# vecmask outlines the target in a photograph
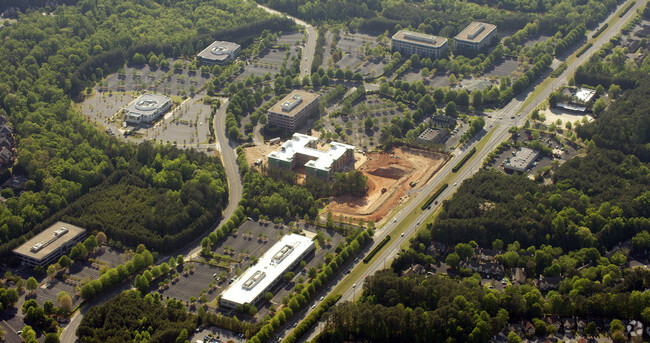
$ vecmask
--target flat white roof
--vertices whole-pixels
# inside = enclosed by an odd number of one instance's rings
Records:
[[[268,288],[277,278],[282,277],[287,272],[297,259],[307,251],[313,248],[314,243],[311,239],[301,235],[295,234],[289,234],[284,236],[275,244],[261,257],[256,265],[252,266],[241,275],[239,279],[228,287],[222,294],[221,299],[239,304],[252,303],[262,292],[266,292]]]
[[[321,170],[329,171],[333,162],[337,160],[349,149],[354,150],[355,146],[337,142],[330,142],[330,150],[322,151],[308,146],[306,146],[312,142],[316,142],[319,138],[298,133],[294,133],[292,139],[285,142],[279,151],[275,151],[269,154],[269,157],[289,162],[292,161],[296,154],[300,154],[316,158],[313,160],[308,161],[305,165]]]
[[[58,221],[12,251],[16,254],[23,255],[36,260],[41,260],[48,255],[62,246],[80,235],[86,233],[85,229],[71,224],[60,221]]]
[[[595,90],[588,89],[584,88],[580,88],[576,93],[575,96],[577,99],[583,103],[585,103],[589,101],[595,96],[596,92]]]

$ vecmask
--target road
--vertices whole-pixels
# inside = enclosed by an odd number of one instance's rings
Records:
[[[492,150],[511,135],[508,131],[511,127],[522,126],[527,119],[527,115],[538,106],[543,103],[554,90],[567,83],[568,78],[574,73],[578,66],[585,62],[591,55],[618,33],[623,25],[647,1],[637,1],[623,18],[613,25],[594,42],[592,47],[585,52],[582,56],[574,60],[560,76],[530,101],[528,105],[522,108],[527,96],[520,96],[514,99],[503,108],[492,115],[492,119],[486,124],[486,128],[493,131],[484,148],[477,152],[475,157],[449,182],[449,187],[441,193],[437,204],[432,204],[429,209],[425,210],[403,231],[404,235],[395,237],[377,256],[365,271],[355,281],[356,287],[350,288],[344,292],[339,302],[352,301],[362,292],[362,286],[365,278],[384,268],[397,256],[401,244],[408,241],[433,213],[442,205],[442,201],[451,197],[461,183],[475,174],[482,166],[483,161]],[[453,156],[450,160],[409,204],[395,215],[392,220],[375,233],[373,248],[377,244],[408,216],[408,214],[416,210],[417,206],[441,185],[443,179],[452,173],[452,169],[480,140],[488,132],[484,132],[463,147],[453,151]],[[325,327],[321,320],[308,334],[302,337],[301,341],[311,341]],[[532,90],[548,76],[548,71],[540,80],[526,90],[525,95],[530,95]],[[623,4],[603,22],[609,21],[626,4]],[[334,289],[336,285],[332,285],[329,289]],[[310,310],[303,315],[309,315]],[[518,112],[523,115],[517,117]]]
[[[223,212],[222,220],[215,224],[214,228],[218,227],[229,219],[236,209],[242,197],[243,186],[239,172],[235,150],[236,144],[230,141],[226,134],[225,124],[226,110],[229,99],[221,99],[221,105],[215,116],[214,122],[217,141],[215,147],[220,153],[228,181],[229,198],[227,206]],[[102,304],[118,294],[123,290],[131,288],[131,281],[127,281],[119,287],[92,300],[91,302],[83,304],[79,311],[74,314],[69,324],[64,328],[60,338],[61,343],[71,343],[76,341],[76,331],[82,319],[85,312],[94,305]],[[201,250],[201,240],[214,230],[209,230],[202,235],[198,237],[192,242],[175,253],[185,255],[185,260],[189,260],[194,257],[198,256]],[[163,256],[159,261],[165,261],[170,256]]]
[[[258,7],[264,10],[269,13],[275,14],[286,17],[292,20],[297,24],[304,27],[307,35],[307,39],[306,44],[303,48],[302,59],[300,69],[300,77],[309,76],[311,73],[311,68],[315,51],[317,36],[317,32],[315,28],[311,25],[299,19],[284,13],[278,11],[260,4],[257,4]]]

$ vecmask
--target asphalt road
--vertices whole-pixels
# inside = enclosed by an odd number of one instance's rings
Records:
[[[315,28],[311,25],[299,19],[260,4],[256,4],[259,8],[263,9],[269,13],[276,14],[281,16],[285,16],[293,21],[297,24],[301,26],[305,27],[307,38],[306,44],[303,49],[302,59],[300,69],[300,78],[307,76],[311,74],[311,68],[313,60],[316,44],[317,36],[317,32]]]
[[[564,72],[530,102],[526,107],[522,108],[527,96],[520,96],[514,99],[503,108],[492,115],[492,119],[486,125],[486,130],[494,130],[485,147],[476,153],[476,157],[465,165],[463,169],[449,182],[449,187],[441,193],[438,199],[438,204],[432,204],[430,209],[423,211],[411,225],[404,231],[404,235],[395,237],[377,256],[366,271],[355,280],[356,287],[350,288],[344,292],[339,302],[352,301],[361,293],[364,279],[387,266],[397,256],[401,244],[409,239],[441,205],[443,200],[450,198],[463,181],[471,177],[481,168],[483,161],[496,146],[510,137],[509,128],[516,126],[522,126],[526,120],[529,113],[535,108],[545,101],[554,90],[567,83],[568,78],[573,74],[578,66],[582,64],[605,43],[617,34],[626,21],[647,1],[637,1],[623,18],[610,27],[607,32],[598,37],[591,48],[570,64]],[[410,213],[436,189],[440,186],[443,179],[452,172],[452,168],[470,151],[487,132],[483,133],[461,148],[454,150],[452,159],[446,164],[411,202],[394,216],[384,227],[375,234],[373,247],[377,244],[397,226]],[[322,321],[300,340],[307,341],[311,340],[323,329],[324,325]],[[549,72],[523,93],[527,95],[548,76]],[[603,22],[609,21],[626,4],[623,4]],[[336,286],[332,285],[330,290]],[[521,112],[521,116],[516,115]]]

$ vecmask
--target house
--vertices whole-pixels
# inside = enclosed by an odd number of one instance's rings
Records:
[[[516,282],[520,284],[524,284],[526,281],[525,273],[523,268],[517,267],[512,270],[512,278],[513,282]]]
[[[504,252],[498,250],[483,248],[476,248],[475,251],[476,256],[479,260],[487,262],[491,262],[495,260],[496,256],[500,255]]]
[[[469,269],[475,272],[497,276],[504,276],[504,267],[497,263],[490,262],[486,263],[482,263],[475,260],[465,261],[460,263],[460,267]]]
[[[427,249],[427,253],[432,254],[439,253],[444,255],[447,249],[447,248],[445,244],[440,242],[435,242],[435,241],[431,243]]]
[[[9,136],[13,134],[13,130],[10,126],[5,123],[5,124],[0,125],[0,136]]]
[[[526,321],[524,324],[524,331],[526,334],[527,335],[533,335],[535,334],[535,330],[534,326],[530,321]]]
[[[425,273],[425,268],[421,265],[419,264],[415,264],[406,270],[402,272],[402,276],[411,276],[420,275]]]
[[[11,150],[4,146],[0,146],[0,165],[9,165],[13,163],[15,159],[14,154]]]
[[[573,318],[562,318],[561,321],[565,333],[572,331],[574,328],[574,322]]]
[[[538,288],[543,291],[552,289],[556,290],[558,289],[560,284],[563,279],[562,277],[548,277],[540,276],[538,283]]]
[[[8,179],[2,186],[5,187],[10,187],[18,191],[23,190],[25,186],[25,182],[28,180],[26,178],[20,175],[16,176],[14,176]]]

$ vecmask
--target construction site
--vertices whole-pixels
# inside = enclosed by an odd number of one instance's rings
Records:
[[[368,187],[367,194],[363,197],[345,196],[335,197],[322,215],[324,219],[329,211],[336,217],[342,216],[346,219],[372,221],[380,224],[394,208],[410,200],[413,195],[434,176],[437,171],[448,161],[449,155],[441,153],[409,148],[395,148],[390,151],[366,154],[366,161],[357,168],[367,177]]]

